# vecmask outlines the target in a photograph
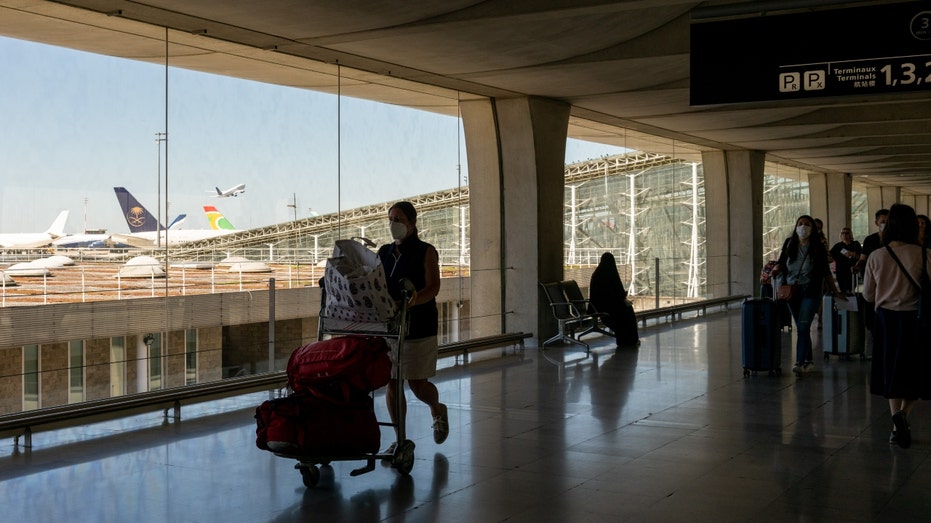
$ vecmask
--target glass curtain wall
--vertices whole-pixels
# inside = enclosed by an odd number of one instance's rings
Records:
[[[778,258],[784,241],[791,235],[798,217],[805,214],[810,214],[810,205],[808,173],[794,167],[766,162],[764,168],[763,213],[763,260],[774,260]]]
[[[22,58],[3,84],[9,98],[34,109],[4,144],[3,177],[21,181],[3,186],[3,201],[44,201],[43,207],[80,208],[81,223],[69,222],[69,234],[104,229],[125,238],[130,224],[115,198],[114,187],[125,187],[162,225],[175,224],[147,248],[130,250],[113,237],[98,246],[70,250],[78,267],[70,274],[89,274],[113,260],[124,262],[141,253],[151,257],[165,277],[148,267],[143,279],[110,272],[92,289],[82,281],[73,301],[155,298],[205,292],[242,292],[244,278],[265,289],[269,273],[233,272],[231,259],[265,263],[287,287],[315,286],[336,239],[364,236],[379,246],[390,241],[386,215],[391,202],[410,199],[418,210],[420,235],[439,249],[444,289],[456,289],[441,307],[442,342],[453,341],[468,329],[462,291],[470,274],[468,169],[456,97],[435,113],[351,98],[344,93],[344,70],[330,64],[330,83],[317,92],[174,68],[172,61],[143,63],[0,38],[2,49]],[[645,136],[627,143],[628,131],[619,130],[624,152],[566,165],[565,258],[568,274],[584,284],[603,252],[613,252],[632,296],[643,299],[638,308],[706,297],[704,175],[699,153],[685,145]],[[205,350],[196,330],[184,331],[183,362],[172,362],[159,333],[148,354],[149,388],[197,381],[203,365],[256,372],[268,349],[261,335],[237,348],[249,362],[233,365],[227,361],[230,340],[241,339],[227,326],[210,336],[223,340]],[[808,212],[807,177],[801,171],[767,163],[764,200],[764,254],[774,256],[798,214]],[[127,393],[127,358],[135,358],[136,348],[125,343],[146,333],[130,332],[108,339],[111,395]],[[278,343],[295,347],[304,339],[301,328],[283,328]],[[172,242],[196,233],[217,236],[195,248]],[[79,356],[73,350],[70,386],[74,399],[82,379],[73,368]],[[5,224],[26,214],[4,204],[0,216]],[[245,193],[223,198],[217,192],[244,183]],[[222,240],[220,225],[245,234]],[[24,396],[37,405],[38,387],[26,388]],[[222,356],[201,357],[201,350],[222,351]],[[134,364],[128,379],[138,380]],[[163,54],[168,44],[155,42]]]
[[[869,211],[866,188],[855,184],[852,189],[851,206],[851,229],[854,239],[862,243],[863,239],[874,231],[875,227],[874,222],[874,218]]]
[[[602,253],[611,251],[619,265],[619,271],[629,293],[634,296],[659,296],[667,303],[677,299],[702,297],[704,283],[704,184],[701,164],[667,156],[634,151],[626,154],[567,166],[565,239],[567,268],[580,270],[579,276],[583,285],[588,284],[587,276],[598,262]]]

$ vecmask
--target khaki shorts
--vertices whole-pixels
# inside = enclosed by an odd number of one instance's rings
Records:
[[[437,336],[422,338],[412,340],[408,339],[404,340],[402,355],[403,375],[404,380],[419,379],[427,379],[436,375],[436,371],[438,352],[438,343]],[[391,375],[392,379],[397,379],[397,359],[398,339],[388,338],[388,344],[391,349],[390,356],[393,365]]]

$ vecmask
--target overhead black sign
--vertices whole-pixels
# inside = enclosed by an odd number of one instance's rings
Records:
[[[696,105],[887,93],[931,90],[931,1],[911,1],[906,2],[787,14],[759,14],[753,17],[704,21],[693,18],[691,25],[691,104]]]

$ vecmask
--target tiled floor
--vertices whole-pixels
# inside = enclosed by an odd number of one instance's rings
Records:
[[[816,372],[799,380],[790,373],[792,333],[783,334],[783,375],[743,377],[741,363],[739,310],[643,330],[640,350],[615,350],[607,338],[590,338],[595,345],[589,357],[574,347],[527,348],[522,354],[500,357],[496,349],[467,365],[447,359],[436,381],[450,411],[451,435],[444,445],[433,444],[427,408],[413,399],[409,408],[408,436],[416,442],[415,463],[409,477],[379,463],[373,472],[350,478],[349,471],[363,462],[334,462],[315,489],[305,489],[293,461],[255,448],[253,411],[267,393],[186,409],[183,421],[163,423],[159,413],[71,430],[36,434],[32,451],[16,451],[9,439],[0,445],[0,517],[7,522],[215,522],[370,521],[441,522],[756,521],[910,521],[931,519],[931,406],[919,404],[911,420],[915,441],[908,451],[887,444],[890,423],[885,401],[867,394],[868,363],[859,359],[818,361]],[[378,396],[379,418],[384,419],[383,397]]]

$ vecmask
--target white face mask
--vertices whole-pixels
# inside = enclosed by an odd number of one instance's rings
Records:
[[[798,236],[802,239],[806,239],[810,236],[811,232],[811,227],[804,225],[800,225],[796,227],[796,232]]]
[[[408,232],[406,225],[400,222],[395,222],[393,221],[389,223],[389,228],[391,235],[394,240],[402,240],[406,237]]]
[[[887,223],[883,222],[878,225],[878,227],[880,232],[884,231],[886,224]]]

